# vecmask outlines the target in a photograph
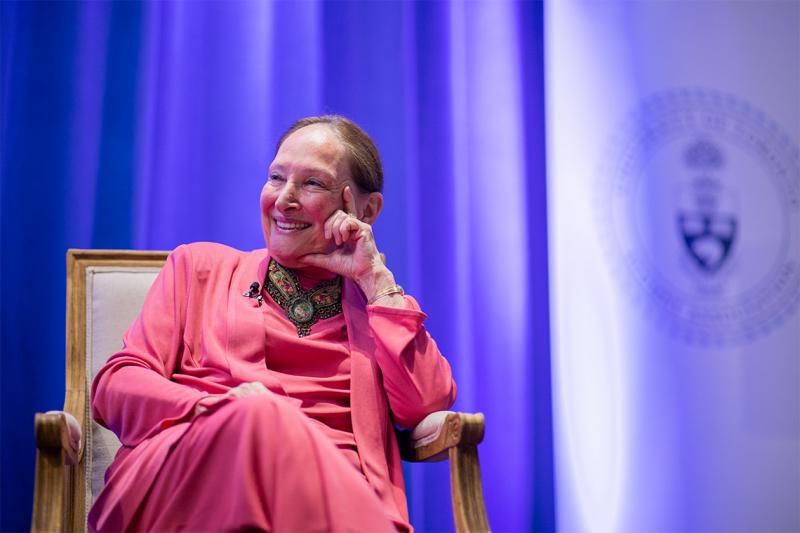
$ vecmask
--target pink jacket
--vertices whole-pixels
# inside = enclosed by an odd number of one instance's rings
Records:
[[[254,281],[263,282],[269,255],[265,249],[245,253],[213,242],[179,246],[170,256],[147,297],[141,314],[125,335],[123,350],[109,358],[92,383],[92,403],[95,420],[115,432],[124,446],[109,470],[109,476],[131,451],[165,429],[191,419],[195,404],[206,395],[222,393],[243,382],[260,381],[273,392],[286,397],[280,383],[266,371],[263,316],[255,300],[242,296]],[[384,502],[392,506],[406,523],[408,519],[401,464],[393,427],[412,427],[431,412],[449,408],[454,402],[456,390],[448,364],[422,325],[424,317],[413,298],[407,297],[412,310],[369,306],[355,283],[344,281],[343,310],[350,344],[351,364],[351,412],[353,432],[366,477]],[[137,465],[127,483],[145,493],[149,479],[159,470],[161,454],[149,454],[144,464]],[[160,445],[166,448],[183,434],[179,431]]]

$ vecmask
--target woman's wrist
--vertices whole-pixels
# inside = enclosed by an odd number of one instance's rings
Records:
[[[355,280],[358,285],[366,297],[369,302],[377,293],[396,284],[392,273],[386,266],[382,264],[377,265],[367,274]]]
[[[396,283],[393,274],[385,265],[381,264],[374,269],[370,274],[363,276],[356,281],[364,294],[369,304],[391,305],[392,306],[402,305],[404,301],[402,297],[402,289]]]
[[[372,305],[376,303],[382,299],[391,297],[395,295],[403,296],[404,292],[401,286],[396,284],[386,288],[375,293],[373,297],[368,300],[368,304]]]

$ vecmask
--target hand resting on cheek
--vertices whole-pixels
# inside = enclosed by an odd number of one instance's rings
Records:
[[[338,274],[353,281],[360,287],[368,302],[372,303],[375,296],[379,297],[381,305],[392,307],[405,307],[405,301],[390,270],[385,265],[378,250],[371,225],[359,218],[354,195],[350,186],[346,186],[342,191],[344,209],[337,209],[324,223],[324,235],[326,239],[331,239],[336,247],[329,253],[311,253],[300,258],[300,262],[307,266],[319,268]],[[392,293],[393,286],[399,289]],[[382,291],[389,294],[381,296]]]
[[[358,219],[355,199],[350,186],[346,186],[342,192],[344,208],[336,210],[326,221],[324,225],[324,238],[334,241],[335,247],[330,253],[312,253],[304,256],[300,259],[305,265],[325,269],[357,282],[373,273],[382,263],[374,238],[371,225]]]

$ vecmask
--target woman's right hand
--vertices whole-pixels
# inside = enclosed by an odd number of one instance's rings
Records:
[[[265,394],[270,391],[260,382],[247,382],[239,385],[231,389],[224,394],[208,396],[202,399],[195,405],[194,416],[197,416],[207,411],[216,404],[224,400],[232,398],[240,398],[260,394]]]

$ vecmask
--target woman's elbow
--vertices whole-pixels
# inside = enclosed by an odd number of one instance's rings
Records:
[[[400,402],[399,405],[393,405],[393,414],[395,423],[401,427],[406,428],[412,428],[428,415],[437,411],[447,410],[452,406],[455,401],[456,393],[456,385],[451,379],[450,382],[439,387],[434,391],[430,391],[426,394],[417,394],[415,398]]]

